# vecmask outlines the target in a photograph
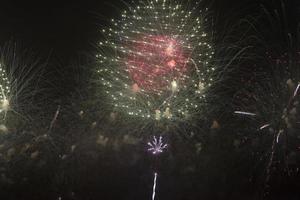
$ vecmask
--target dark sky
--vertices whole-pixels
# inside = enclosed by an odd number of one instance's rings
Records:
[[[113,17],[116,17],[124,5],[120,0],[113,0],[71,1],[49,1],[45,0],[41,1],[29,1],[5,0],[1,2],[0,9],[0,45],[8,41],[16,41],[26,48],[32,49],[45,55],[51,55],[51,57],[59,60],[65,62],[76,58],[77,54],[90,50],[92,45],[94,45],[100,36],[98,32],[101,24]],[[253,9],[253,2],[263,2],[258,0],[215,0],[215,8],[221,10],[221,15],[224,20],[236,17],[234,13],[238,13],[242,15],[251,13]]]
[[[7,0],[1,2],[0,11],[0,45],[10,40],[19,42],[24,46],[46,54],[50,54],[62,61],[66,61],[70,59],[74,59],[78,53],[88,51],[92,45],[96,42],[100,34],[96,32],[100,29],[100,25],[118,13],[124,6],[119,0],[109,1],[105,0],[89,1],[72,1],[72,3],[64,1],[25,1]],[[230,6],[236,0],[230,0]]]
[[[63,1],[58,2],[52,1],[20,1],[8,0],[4,2],[1,2],[0,11],[0,25],[1,29],[0,34],[0,42],[2,44],[10,40],[20,43],[24,46],[39,52],[41,51],[45,54],[51,54],[51,57],[58,57],[59,60],[65,61],[69,59],[73,59],[76,54],[89,49],[92,44],[97,40],[99,25],[106,19],[111,17],[112,11],[112,4],[101,1],[73,1],[71,4]]]

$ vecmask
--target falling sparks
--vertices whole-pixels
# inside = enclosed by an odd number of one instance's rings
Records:
[[[164,150],[165,149],[166,149],[168,145],[164,143],[163,143],[162,139],[162,135],[161,137],[160,135],[158,140],[156,136],[153,136],[153,140],[149,142],[148,143],[148,148],[149,146],[148,151],[150,152],[154,155],[162,153]]]
[[[300,84],[299,82],[294,92],[293,97],[297,97],[296,96],[298,93],[300,85]]]
[[[270,124],[265,124],[258,129],[262,130],[266,128],[271,126],[270,125]]]
[[[279,131],[276,137],[276,142],[279,143],[279,140],[280,136],[284,131],[283,130],[279,130]]]
[[[272,144],[271,144],[269,156],[266,167],[266,176],[264,186],[264,190],[267,190],[271,175],[272,175],[272,167],[274,163],[275,165],[275,159],[277,159],[276,153],[281,153],[280,150],[282,148],[295,148],[287,143],[287,137],[294,137],[289,131],[296,129],[298,121],[299,101],[299,93],[300,83],[295,84],[294,78],[288,78],[288,80],[284,79],[279,81],[275,78],[274,82],[270,82],[266,84],[268,87],[267,92],[265,89],[261,90],[261,88],[253,88],[258,93],[250,96],[254,96],[253,100],[257,105],[256,112],[257,114],[249,112],[237,111],[234,112],[235,114],[253,116],[258,121],[264,121],[264,124],[259,127],[259,131],[265,130],[272,135]],[[287,160],[276,160],[276,162],[280,162],[284,163],[286,167],[285,169],[287,173],[290,173]],[[289,151],[285,150],[285,156],[289,156]],[[269,134],[265,135],[268,136]]]
[[[240,111],[236,111],[233,113],[241,115],[256,116],[256,114],[255,113]]]
[[[49,129],[49,133],[51,131],[57,119],[60,112],[61,107],[62,106],[58,105],[57,109],[53,118],[50,124]]]

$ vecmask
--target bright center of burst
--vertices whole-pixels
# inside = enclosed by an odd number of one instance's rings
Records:
[[[172,81],[171,86],[172,84],[172,92],[175,92],[176,91],[178,86],[176,81]]]
[[[178,86],[178,81],[183,81],[183,76],[187,71],[187,65],[188,57],[187,55],[191,52],[185,52],[182,41],[169,36],[160,35],[162,36],[147,35],[131,42],[130,48],[127,53],[127,57],[128,61],[126,62],[129,73],[131,78],[136,86],[148,92],[161,93],[167,90],[176,91]]]
[[[1,111],[8,111],[9,109],[9,104],[10,106],[8,99],[4,98],[6,99],[3,99],[1,107]]]

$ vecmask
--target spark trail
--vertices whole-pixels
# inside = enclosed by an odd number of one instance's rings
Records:
[[[152,196],[152,200],[155,200],[156,191],[156,187],[157,175],[158,175],[155,171],[154,175],[153,186]]]
[[[163,153],[164,149],[166,149],[168,145],[164,143],[163,144],[162,135],[161,137],[160,135],[158,140],[156,136],[153,136],[153,137],[152,141],[148,142],[148,151],[152,153],[152,155],[157,156],[162,153]],[[152,192],[152,200],[155,200],[156,190],[157,180],[158,172],[156,170],[158,169],[155,169],[154,176]]]

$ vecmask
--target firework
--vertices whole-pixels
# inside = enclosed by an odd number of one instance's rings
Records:
[[[162,153],[164,149],[166,149],[168,145],[163,143],[162,138],[162,136],[158,137],[160,138],[158,140],[156,136],[153,136],[153,140],[150,142],[148,142],[148,147],[149,145],[148,151],[149,151],[153,154],[155,155],[158,154]]]
[[[8,98],[10,95],[10,83],[8,79],[7,73],[4,66],[0,62],[0,90],[1,88],[0,98],[1,104],[0,113],[3,114],[3,118],[5,118],[8,110],[9,110],[9,108],[10,102]]]
[[[153,139],[149,142],[148,143],[148,151],[152,153],[152,155],[154,155],[156,156],[162,153],[163,153],[164,149],[165,149],[169,146],[167,144],[163,142],[163,138],[160,135],[158,139],[156,136],[153,136]],[[156,190],[157,179],[158,173],[156,172],[154,172],[153,188],[152,193],[152,200],[155,200]]]
[[[155,200],[156,191],[156,187],[157,175],[159,174],[155,173],[154,174],[153,187],[152,196],[152,200]]]
[[[291,157],[299,145],[299,140],[297,133],[300,127],[297,122],[300,121],[299,111],[300,111],[299,103],[300,99],[299,92],[299,83],[300,77],[296,67],[283,65],[280,61],[272,67],[272,72],[263,74],[262,81],[251,82],[247,87],[248,88],[238,95],[238,100],[239,108],[243,107],[246,112],[240,111],[236,111],[235,114],[246,115],[250,115],[253,124],[249,127],[252,131],[252,138],[260,138],[264,149],[263,154],[259,159],[265,158],[265,176],[264,185],[265,185],[263,193],[267,195],[267,185],[271,184],[270,179],[274,169],[278,170],[282,169],[285,173],[290,174]],[[260,136],[253,135],[257,130]],[[291,60],[288,62],[283,63],[292,63],[295,61]],[[258,153],[257,150],[253,150]]]
[[[41,71],[43,66],[38,60],[34,60],[34,55],[25,51],[18,51],[14,44],[9,43],[0,48],[0,112],[2,120],[6,119],[8,113],[12,113],[16,116],[20,116],[20,119],[26,119],[26,120],[30,118],[30,112],[37,109],[37,103],[34,102],[34,98],[38,91],[38,85],[41,74],[42,75]]]
[[[237,95],[237,99],[238,109],[244,111],[257,114],[247,121],[251,135],[244,136],[248,140],[253,137],[255,146],[260,144],[259,148],[253,149],[253,154],[258,154],[257,162],[263,166],[262,173],[264,176],[262,191],[263,198],[270,193],[272,186],[272,176],[278,176],[274,179],[280,179],[279,176],[290,176],[293,170],[296,171],[300,167],[291,160],[296,159],[299,143],[298,133],[300,128],[297,122],[300,121],[299,108],[299,100],[300,102],[299,89],[300,74],[299,67],[299,30],[296,28],[299,24],[287,23],[295,19],[294,17],[289,19],[286,17],[291,17],[285,8],[292,5],[294,7],[293,2],[283,1],[279,1],[278,4],[274,2],[264,4],[263,16],[263,20],[255,24],[255,28],[263,33],[268,33],[265,35],[260,35],[259,43],[262,48],[257,50],[257,56],[266,55],[261,59],[257,59],[255,70],[251,77],[247,80],[245,89]],[[259,133],[258,135],[252,133]]]
[[[176,121],[185,121],[195,114],[201,111],[201,106],[205,101],[207,91],[213,81],[212,75],[215,69],[212,63],[212,59],[214,55],[214,50],[211,44],[210,36],[207,32],[207,20],[205,15],[206,11],[199,11],[199,3],[192,5],[184,4],[183,6],[179,1],[163,0],[157,0],[155,1],[143,1],[131,6],[122,13],[121,19],[117,20],[111,20],[112,24],[112,28],[107,28],[102,30],[105,39],[99,43],[100,51],[97,56],[98,62],[98,72],[103,91],[116,112],[124,113],[127,115],[145,119]]]

